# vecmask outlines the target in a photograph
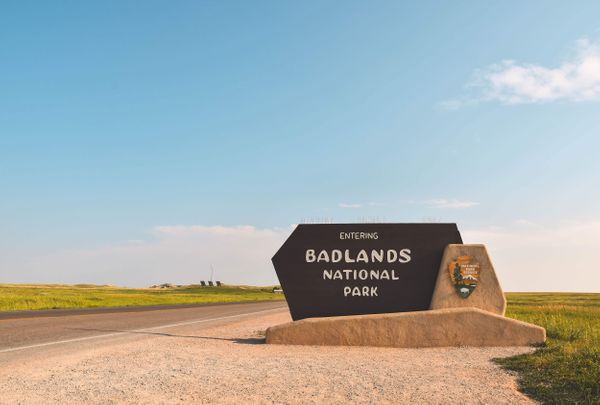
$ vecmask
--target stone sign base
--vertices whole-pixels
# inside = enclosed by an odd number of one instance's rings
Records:
[[[500,315],[504,315],[506,307],[506,299],[501,287],[491,260],[485,246],[481,244],[451,244],[446,247],[441,263],[436,284],[430,306],[430,309],[437,309],[461,307],[474,307],[488,311]],[[449,264],[459,256],[468,256],[473,258],[481,267],[480,277],[478,285],[468,298],[461,298],[452,282],[448,269]]]
[[[266,342],[272,344],[311,345],[326,345],[396,347],[412,348],[462,346],[523,346],[545,342],[545,329],[541,327],[471,307],[438,309],[426,311],[316,318],[310,318],[271,327],[266,331]]]

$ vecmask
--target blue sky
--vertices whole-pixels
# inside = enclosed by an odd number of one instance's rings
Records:
[[[141,285],[164,281],[187,283],[203,278],[211,262],[226,282],[270,283],[275,276],[268,259],[295,223],[313,220],[414,222],[427,221],[457,222],[467,241],[488,243],[507,289],[600,291],[600,278],[592,251],[600,249],[600,161],[600,2],[362,2],[340,1],[288,2],[176,1],[35,2],[17,1],[0,5],[0,282],[88,282]],[[557,282],[566,267],[573,273],[569,283]]]

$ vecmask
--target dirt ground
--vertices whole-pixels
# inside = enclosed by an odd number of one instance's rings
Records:
[[[532,350],[528,348],[472,348],[404,349],[356,347],[310,347],[265,345],[261,335],[268,326],[289,321],[289,315],[284,311],[212,325],[190,325],[157,332],[137,333],[39,349],[24,358],[0,355],[0,403],[104,403],[223,403],[230,404],[253,403],[311,404],[350,403],[473,404],[521,404],[534,402],[517,391],[514,377],[490,362],[490,358],[510,356]]]

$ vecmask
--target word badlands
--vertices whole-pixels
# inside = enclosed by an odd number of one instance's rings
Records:
[[[411,261],[411,250],[406,248],[401,250],[387,249],[373,249],[369,253],[364,249],[353,255],[349,249],[342,250],[336,249],[329,251],[325,250],[321,250],[317,253],[314,249],[307,249],[305,255],[305,259],[307,263],[321,262],[330,263],[336,263],[340,262],[351,263],[407,263]]]
[[[380,263],[392,264],[397,263],[403,264],[411,262],[411,249],[404,248],[399,250],[393,249],[377,249],[367,250],[363,249],[353,253],[350,249],[341,250],[341,249],[324,250],[307,249],[305,252],[305,259],[306,263],[331,263],[356,264],[369,263],[373,264]],[[364,281],[383,280],[396,281],[400,279],[395,269],[350,269],[346,268],[340,269],[322,269],[322,280]],[[347,285],[342,287],[343,296],[346,297],[364,296],[375,297],[379,296],[378,291],[378,286],[349,286]]]

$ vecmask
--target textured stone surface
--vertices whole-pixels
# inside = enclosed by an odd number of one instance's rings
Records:
[[[506,299],[485,246],[480,244],[451,244],[446,247],[441,263],[436,284],[432,298],[430,308],[437,309],[463,307],[476,307],[500,315],[504,315],[506,307]],[[481,265],[479,283],[469,297],[465,298],[460,297],[453,284],[448,269],[449,263],[460,256],[471,256]]]
[[[318,318],[310,318],[271,327],[266,331],[266,342],[272,344],[367,346],[392,347],[413,347],[488,346],[522,346],[543,342],[545,338],[545,330],[538,326],[508,318],[475,308],[449,308],[445,309],[413,312]]]

